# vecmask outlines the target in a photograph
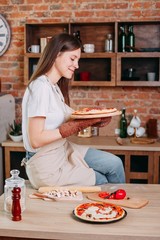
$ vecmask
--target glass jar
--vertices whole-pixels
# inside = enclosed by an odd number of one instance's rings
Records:
[[[11,213],[12,207],[12,191],[14,187],[20,187],[21,189],[21,197],[20,201],[21,209],[22,213],[25,209],[25,193],[26,189],[25,184],[25,180],[22,178],[21,178],[18,176],[20,172],[20,171],[15,169],[10,171],[11,177],[5,180],[4,193],[4,210]]]
[[[97,127],[91,127],[91,132],[92,136],[98,136],[99,134],[99,128]]]
[[[84,129],[79,132],[78,133],[78,137],[91,137],[92,135],[91,131],[91,127],[88,127]]]

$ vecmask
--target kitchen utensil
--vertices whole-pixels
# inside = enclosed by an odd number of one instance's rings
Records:
[[[99,186],[64,186],[58,187],[60,186],[48,186],[43,187],[40,187],[38,190],[38,192],[42,193],[47,192],[54,190],[58,190],[58,189],[62,190],[67,188],[69,190],[78,190],[76,191],[85,192],[83,193],[88,192],[86,193],[93,192],[97,192],[101,191],[101,187]]]

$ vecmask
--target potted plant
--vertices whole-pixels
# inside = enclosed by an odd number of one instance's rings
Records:
[[[9,125],[10,127],[9,137],[15,142],[19,142],[22,141],[22,124],[18,122],[17,123],[14,119],[14,123]]]

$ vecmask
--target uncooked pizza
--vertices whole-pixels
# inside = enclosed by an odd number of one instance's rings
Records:
[[[88,203],[84,203],[80,205],[77,206],[74,211],[75,216],[81,219],[82,220],[94,222],[110,222],[117,221],[125,217],[126,215],[126,211],[122,208],[119,206],[113,204],[98,202],[92,202]]]
[[[101,118],[110,117],[114,116],[121,115],[121,111],[119,111],[115,108],[82,108],[84,109],[77,110],[71,114],[71,118],[74,119],[82,119]]]
[[[115,108],[84,108],[79,110],[78,110],[74,112],[73,111],[73,115],[83,115],[94,114],[92,115],[97,114],[103,114],[116,112],[118,110]]]

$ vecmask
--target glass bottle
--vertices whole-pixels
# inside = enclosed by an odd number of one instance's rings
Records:
[[[80,33],[79,29],[76,33],[76,36],[80,43],[82,44]]]
[[[81,45],[81,49],[83,52],[83,47],[81,38],[79,29],[78,31],[74,32],[73,35],[75,37],[78,39]]]
[[[122,26],[120,27],[121,31],[119,38],[119,51],[121,52],[125,52],[126,50],[126,39],[125,26]]]
[[[12,207],[12,191],[14,187],[18,187],[21,188],[21,197],[20,201],[22,213],[25,209],[25,190],[26,192],[25,184],[25,180],[22,178],[21,178],[18,176],[20,172],[20,171],[15,169],[10,171],[11,177],[5,180],[4,193],[4,210],[11,213]]]
[[[63,33],[67,33],[67,28],[64,28],[63,31]]]
[[[129,32],[128,33],[128,37],[127,35],[128,41],[127,40],[128,43],[128,48],[129,52],[134,52],[135,42],[135,36],[133,30],[133,25],[130,25],[128,30]]]
[[[126,109],[124,107],[122,110],[122,113],[120,121],[120,137],[122,138],[126,138],[127,136],[127,120],[125,114]]]
[[[107,34],[107,37],[105,41],[105,52],[113,52],[113,45],[112,34]]]

